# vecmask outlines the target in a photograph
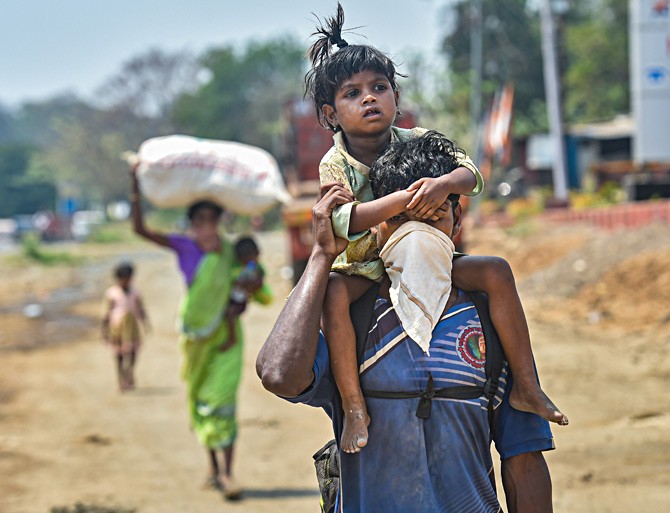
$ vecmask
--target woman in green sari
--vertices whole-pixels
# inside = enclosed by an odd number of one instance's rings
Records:
[[[226,499],[240,498],[241,490],[233,479],[232,470],[234,447],[237,431],[236,413],[237,393],[240,383],[243,353],[243,338],[239,317],[235,323],[235,333],[231,338],[225,316],[234,277],[239,271],[232,244],[219,236],[218,227],[223,210],[215,203],[204,201],[191,205],[188,210],[190,225],[188,235],[164,234],[145,228],[141,209],[138,180],[133,168],[131,199],[134,231],[141,236],[176,253],[179,265],[188,287],[187,292],[180,309],[181,346],[183,354],[182,376],[187,385],[189,410],[192,427],[200,442],[208,451],[210,466],[208,484],[222,490]],[[269,302],[270,296],[266,287],[259,281],[244,285],[251,298],[263,303]]]

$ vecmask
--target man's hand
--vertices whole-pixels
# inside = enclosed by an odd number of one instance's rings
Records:
[[[266,389],[283,397],[296,397],[315,381],[313,368],[317,352],[321,316],[332,261],[347,247],[347,240],[334,236],[331,218],[333,210],[339,205],[352,202],[355,198],[339,183],[322,185],[319,199],[312,209],[314,241],[314,246],[305,270],[298,283],[290,295],[256,360],[256,371]]]
[[[348,242],[347,240],[336,236],[333,231],[332,222],[332,212],[337,206],[355,201],[352,193],[346,189],[339,183],[321,185],[319,199],[312,209],[312,220],[315,249],[319,250],[325,255],[333,259],[346,249]]]

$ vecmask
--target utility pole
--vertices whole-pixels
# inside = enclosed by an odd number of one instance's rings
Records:
[[[564,203],[568,200],[567,187],[567,180],[560,101],[561,96],[557,62],[555,38],[551,0],[542,0],[541,9],[542,47],[545,90],[548,117],[550,128],[550,136],[554,152],[553,167],[553,182],[555,199]]]
[[[470,37],[470,86],[469,105],[473,143],[476,149],[480,143],[478,140],[479,126],[481,115],[481,86],[483,69],[483,45],[482,0],[472,0],[470,7],[470,20],[471,24]]]

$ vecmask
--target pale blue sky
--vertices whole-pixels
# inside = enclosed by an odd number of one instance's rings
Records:
[[[312,11],[321,16],[334,13],[337,0],[106,0],[0,0],[0,104],[14,106],[25,100],[41,99],[68,90],[89,98],[106,79],[117,71],[123,61],[152,47],[168,50],[190,50],[196,53],[208,47],[230,43],[239,45],[250,39],[261,40],[287,33],[306,43],[314,27]],[[448,0],[343,0],[347,27],[363,26],[358,32],[366,36],[369,42],[399,59],[409,51],[420,51],[434,56],[441,32],[439,10]],[[361,38],[350,36],[351,42],[364,42]]]

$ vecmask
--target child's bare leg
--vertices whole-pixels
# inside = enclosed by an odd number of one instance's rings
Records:
[[[326,293],[322,316],[323,328],[329,351],[331,370],[342,399],[344,414],[344,425],[340,445],[342,450],[349,453],[359,452],[368,442],[368,426],[370,421],[360,386],[358,368],[355,333],[349,312],[350,304],[358,299],[372,286],[373,282],[365,278],[331,273]]]
[[[221,485],[219,479],[219,465],[216,452],[215,450],[207,448],[208,459],[209,465],[209,472],[207,477],[202,487],[211,488],[220,489]]]
[[[220,475],[220,480],[225,498],[229,500],[236,500],[240,498],[242,494],[242,490],[233,478],[232,472],[234,449],[234,445],[230,445],[222,450],[224,463],[225,467]]]
[[[127,388],[125,372],[124,359],[124,355],[121,353],[116,354],[117,374],[119,389],[123,391]]]
[[[513,376],[513,387],[510,393],[510,404],[516,409],[537,414],[549,421],[564,425],[568,425],[568,419],[554,404],[540,387],[535,370],[528,327],[511,269],[505,260],[497,257],[480,257],[468,256],[455,259],[453,267],[453,279],[456,286],[465,290],[479,290],[487,292],[491,319],[498,334]]]
[[[135,386],[134,370],[136,359],[136,350],[132,349],[126,356],[127,362],[126,372],[128,384],[131,388]]]

